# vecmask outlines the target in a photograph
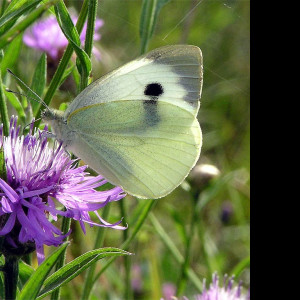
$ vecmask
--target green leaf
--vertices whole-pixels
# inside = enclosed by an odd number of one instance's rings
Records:
[[[51,270],[54,266],[62,253],[68,245],[70,243],[65,243],[54,252],[39,266],[26,283],[23,289],[20,293],[17,299],[20,300],[35,299],[37,296],[43,284]]]
[[[44,286],[42,290],[39,294],[38,299],[40,299],[47,295],[51,293],[62,285],[70,281],[86,269],[92,264],[101,259],[108,257],[113,257],[125,255],[131,255],[131,253],[125,251],[117,248],[103,248],[90,251],[73,260],[73,261],[67,264],[53,274],[45,281]]]
[[[89,76],[91,69],[91,61],[88,55],[81,47],[80,37],[76,28],[73,23],[71,18],[65,5],[63,1],[59,1],[55,7],[55,11],[58,22],[64,34],[75,51],[80,64],[77,64],[78,70],[81,74],[85,74],[85,76]]]
[[[58,0],[48,0],[42,2],[46,4],[43,4],[34,9],[31,10],[29,14],[14,26],[10,24],[8,24],[4,31],[3,26],[2,26],[0,30],[0,49],[7,45],[8,44],[34,22],[44,11],[49,9],[49,7],[53,5]]]
[[[69,104],[64,102],[60,104],[59,109],[61,111],[65,111],[67,109],[68,105]]]
[[[22,101],[21,103],[18,98],[14,95],[12,91],[6,91],[6,95],[8,99],[9,99],[11,103],[17,111],[19,116],[20,116],[22,121],[26,121],[26,116],[28,117],[28,113],[24,113],[28,106],[27,98],[25,97],[29,96],[33,99],[38,99],[38,101],[42,102],[38,95],[34,95],[34,92],[31,90],[29,86],[13,73],[12,72],[12,71],[8,69],[8,71],[14,78],[18,83],[18,86],[17,86],[21,94],[23,90]],[[30,119],[32,119],[32,113],[30,113]],[[31,102],[33,101],[35,100],[31,100]]]
[[[19,35],[11,42],[5,50],[3,59],[2,59],[0,67],[1,69],[2,74],[5,75],[7,68],[9,68],[15,65],[16,61],[19,56],[20,51],[22,43],[22,35]]]
[[[170,1],[171,0],[143,0],[142,7],[142,9],[140,21],[140,26],[139,30],[141,41],[141,52],[142,54],[146,52],[148,43],[153,34],[157,21],[158,15],[162,7]]]
[[[87,26],[85,38],[85,42],[84,49],[86,52],[89,58],[91,58],[94,40],[95,27],[96,19],[97,12],[98,0],[89,0],[88,13]],[[84,90],[87,87],[89,79],[89,74],[84,73],[81,77],[80,86],[80,91]]]
[[[45,88],[46,84],[47,70],[47,57],[45,53],[43,53],[40,58],[37,64],[33,77],[32,81],[31,88],[35,93],[41,97]],[[33,101],[31,102],[33,114],[35,116],[41,105],[40,101]],[[29,96],[34,98],[35,100],[36,96],[33,93],[29,92]]]
[[[60,61],[56,71],[50,83],[47,91],[44,98],[44,101],[46,105],[50,105],[50,103],[55,93],[61,82],[62,78],[64,75],[70,59],[72,55],[73,51],[71,44],[69,44],[66,49],[61,60]],[[88,8],[88,2],[89,1],[85,0],[82,5],[81,9],[76,25],[76,27],[79,33],[81,32],[84,26],[87,14]],[[35,126],[38,127],[40,123],[40,119],[35,122]],[[40,118],[40,114],[38,114],[36,118]]]
[[[0,178],[4,180],[5,182],[7,178],[6,166],[5,163],[5,159],[4,150],[2,146],[0,149]]]
[[[136,236],[139,231],[147,218],[153,207],[156,203],[156,200],[150,199],[147,200],[149,201],[139,201],[143,203],[143,204],[141,208],[141,212],[138,218],[135,223],[134,223],[131,231],[131,235],[122,243],[121,247],[125,249],[127,249],[129,246],[131,242]],[[94,283],[109,266],[115,259],[114,257],[110,259],[102,266],[102,268],[96,275],[94,279]]]
[[[180,252],[177,248],[173,241],[168,234],[161,225],[153,213],[150,213],[150,220],[156,232],[160,237],[162,241],[171,253],[177,262],[177,263],[181,264],[184,262],[184,258]],[[187,268],[187,275],[189,278],[191,282],[196,287],[199,292],[202,292],[202,282],[191,268]]]
[[[29,265],[24,262],[25,261],[20,260],[19,263],[19,279],[22,286],[22,288],[25,284],[33,274],[35,272],[34,268],[33,268]]]
[[[5,297],[4,293],[5,289],[4,284],[4,280],[2,272],[0,274],[0,299],[4,299],[4,295]]]
[[[9,92],[5,90],[4,93],[6,97],[12,106],[13,106],[22,122],[25,122],[26,118],[26,115],[23,107],[17,96],[11,92]]]
[[[9,120],[8,113],[5,96],[4,93],[4,88],[2,83],[2,79],[1,70],[0,71],[0,111],[1,121],[3,125],[3,134],[6,136],[8,136],[9,132]]]
[[[29,4],[36,1],[37,0],[30,0],[32,1],[24,0],[12,0],[8,6],[7,7],[4,13],[4,15],[5,15],[9,13],[11,13],[20,9],[22,9],[23,6],[27,4]]]
[[[211,185],[205,188],[206,189],[200,193],[199,199],[197,203],[196,209],[200,214],[200,212],[208,203],[214,199],[217,195],[224,187],[229,182],[234,178],[234,172],[230,172],[224,176],[220,176],[219,178],[216,178],[214,184]]]
[[[13,25],[19,18],[21,16],[25,14],[35,8],[42,0],[22,0],[20,1],[13,1],[7,8],[3,15],[0,19],[0,36],[13,26]]]
[[[246,268],[250,267],[250,256],[247,256],[246,258],[241,261],[235,266],[231,272],[231,275],[234,275],[236,280],[240,275]]]
[[[38,94],[33,91],[30,87],[17,76],[9,69],[8,70],[8,71],[14,78],[18,83],[18,87],[23,91],[22,98],[22,103],[20,103],[21,107],[25,110],[28,106],[27,97],[31,98],[31,101],[35,101],[35,100],[40,103],[44,103],[44,101],[40,98]],[[19,105],[18,104],[15,100],[15,105]],[[20,107],[16,107],[16,109],[19,108],[20,110]],[[11,90],[10,93],[12,92]]]
[[[185,246],[186,244],[188,239],[188,235],[186,231],[185,226],[186,221],[183,221],[180,214],[179,213],[174,207],[170,207],[169,210],[171,216],[175,224],[175,225],[177,232],[181,239],[184,244]]]
[[[75,69],[76,71],[75,67],[76,66],[72,64],[70,67],[65,70],[59,84],[60,87],[63,83],[68,77],[69,75],[70,77],[70,73],[71,75]]]

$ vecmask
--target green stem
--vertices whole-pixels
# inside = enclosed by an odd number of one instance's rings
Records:
[[[96,266],[96,262],[89,267],[89,268],[86,275],[83,290],[81,297],[81,300],[88,300],[94,284],[93,278],[95,273]],[[107,228],[99,227],[97,231],[97,234],[94,246],[94,250],[102,247],[104,240],[105,234],[107,230]],[[109,215],[110,205],[106,205],[103,209],[103,216],[102,214],[103,219],[107,219],[108,215]]]
[[[206,247],[205,229],[203,221],[200,219],[199,218],[198,225],[198,234],[201,246],[202,254],[202,258],[207,268],[206,275],[207,278],[211,278],[214,271],[215,271],[212,267],[212,265]]]
[[[18,23],[10,29],[4,34],[2,36],[0,40],[0,49],[1,49],[12,41],[14,38],[20,34],[28,27],[45,11],[54,4],[58,0],[54,0],[46,3],[42,5],[37,8],[32,12],[24,19]]]
[[[147,51],[148,45],[149,42],[155,25],[155,15],[157,4],[157,0],[143,0],[142,5],[142,11],[140,23],[140,29],[144,32],[140,32],[141,40],[141,54],[143,54]]]
[[[94,37],[95,26],[97,11],[98,0],[91,0],[89,1],[88,10],[88,15],[87,26],[85,42],[85,52],[89,55],[87,56],[91,57],[93,45]],[[87,74],[84,73],[82,77],[81,78],[81,82],[80,86],[81,92],[88,84],[88,78]]]
[[[27,254],[22,257],[22,259],[26,264],[31,265],[32,261],[32,254],[30,253],[31,254]]]
[[[3,0],[1,7],[0,14],[0,18],[2,16],[6,8],[7,4],[7,0]]]
[[[44,101],[48,107],[56,91],[59,86],[64,74],[66,68],[67,68],[68,64],[73,52],[73,47],[70,43],[66,49],[63,56],[53,77],[51,81],[48,89],[44,98]],[[78,33],[80,34],[83,28],[86,18],[88,10],[88,6],[89,0],[85,0],[83,3],[82,8],[80,12],[76,26]],[[41,114],[41,109],[39,109],[37,115],[36,114],[36,119],[40,118]],[[38,120],[34,123],[37,128],[42,120]]]
[[[186,286],[187,278],[187,272],[189,265],[190,261],[191,247],[193,237],[195,229],[195,225],[196,221],[198,218],[198,213],[196,209],[196,200],[195,202],[193,198],[192,216],[191,216],[189,233],[187,238],[185,250],[184,261],[181,268],[180,275],[178,280],[177,289],[177,295],[181,295],[183,292]]]
[[[65,234],[69,232],[71,223],[71,218],[69,218],[63,217],[61,230],[63,234]],[[64,266],[66,257],[66,250],[67,248],[64,249],[64,250],[58,259],[58,260],[55,267],[55,271],[57,271]],[[60,298],[60,288],[57,288],[51,295],[51,300],[56,300]],[[68,237],[66,237],[65,240],[66,242],[68,239]]]
[[[5,290],[5,299],[8,300],[12,300],[16,299],[17,285],[18,278],[19,272],[19,259],[15,257],[5,257],[5,264],[3,270],[4,274]]]
[[[124,299],[130,300],[131,298],[132,300],[131,285],[131,261],[128,255],[124,257],[125,277],[125,284]],[[123,216],[126,221],[127,217],[126,219],[127,214],[124,199],[119,202],[120,204],[121,215]],[[128,238],[129,232],[129,230],[128,229],[123,231],[123,240],[125,243]]]
[[[184,262],[184,258],[179,251],[172,240],[169,236],[165,231],[153,213],[150,213],[149,218],[155,230],[160,237],[162,241],[166,246],[169,250],[175,259],[179,264],[183,264]],[[188,267],[186,272],[188,277],[200,293],[201,291],[202,293],[202,283],[193,270]]]
[[[9,120],[7,108],[4,92],[2,83],[1,74],[1,69],[0,71],[0,108],[1,120],[3,124],[3,132],[4,136],[8,136],[9,134]]]
[[[126,250],[139,231],[144,222],[151,211],[152,208],[156,202],[156,200],[144,200],[142,201],[146,201],[145,204],[144,208],[135,225],[131,234],[127,239],[121,246],[120,248]],[[110,259],[109,259],[99,272],[97,274],[94,279],[95,283],[101,275],[109,266],[116,259],[115,257]]]

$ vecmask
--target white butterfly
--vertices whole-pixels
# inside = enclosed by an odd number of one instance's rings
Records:
[[[43,119],[50,122],[58,140],[62,140],[65,147],[79,157],[93,169],[101,174],[110,182],[121,187],[130,194],[142,198],[157,198],[165,196],[178,186],[188,174],[199,158],[202,141],[202,134],[197,118],[200,102],[199,102],[202,86],[202,76],[203,72],[201,51],[197,46],[183,45],[174,45],[156,49],[113,71],[92,83],[76,97],[64,113],[52,110],[43,111]]]

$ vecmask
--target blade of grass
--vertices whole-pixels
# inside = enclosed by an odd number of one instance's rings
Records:
[[[8,136],[9,132],[9,120],[7,108],[6,101],[4,93],[4,90],[2,82],[1,69],[0,72],[0,109],[1,119],[3,126],[3,132],[4,136]]]
[[[150,213],[149,218],[155,230],[160,237],[163,242],[167,247],[176,260],[179,264],[183,264],[184,262],[184,258],[171,239],[160,224],[156,217],[155,217],[153,213]],[[187,268],[187,275],[188,277],[200,293],[201,291],[202,293],[203,286],[202,288],[202,283],[193,270],[189,268]]]
[[[17,24],[10,29],[6,31],[5,32],[0,39],[0,49],[7,45],[9,43],[20,34],[28,27],[38,18],[39,18],[41,14],[54,4],[58,0],[51,0],[32,11],[27,17]]]
[[[86,275],[83,290],[81,296],[81,300],[86,300],[90,294],[93,287],[93,279],[96,267],[96,264],[92,264],[89,268]],[[94,249],[101,248],[103,244],[105,235],[107,228],[100,227],[98,228],[97,229],[97,235],[95,241]],[[110,205],[106,205],[103,209],[103,216],[102,214],[103,219],[107,219],[108,215],[109,215]]]
[[[43,53],[40,58],[35,69],[35,71],[32,80],[31,89],[38,95],[42,98],[43,93],[46,85],[47,69],[47,57],[45,53]],[[37,115],[36,114],[41,105],[39,101],[32,101],[31,103],[32,107],[33,115]],[[31,97],[35,98],[35,96],[33,93],[29,92],[29,97]]]
[[[88,77],[90,73],[91,69],[91,63],[90,59],[88,55],[81,47],[80,37],[76,28],[73,24],[72,20],[65,5],[63,1],[59,1],[55,7],[55,12],[57,20],[64,34],[73,48],[76,53],[77,57],[80,62],[77,66],[79,71],[82,76]]]
[[[249,267],[250,267],[250,256],[247,256],[247,257],[238,263],[233,269],[230,273],[230,274],[235,276],[236,280],[238,278],[243,271],[244,270]]]
[[[139,31],[141,40],[141,54],[144,54],[146,52],[149,41],[151,38],[153,34],[159,13],[162,7],[170,1],[171,0],[143,0],[142,7],[142,9],[140,19],[140,27]]]
[[[1,5],[0,12],[0,17],[1,17],[6,9],[7,4],[7,0],[3,0]]]
[[[24,123],[26,119],[26,115],[23,107],[21,103],[16,95],[10,92],[6,91],[4,91],[4,93],[11,105],[13,106],[22,122]]]
[[[55,271],[57,271],[61,269],[64,266],[66,257],[66,247],[62,252],[55,266]],[[67,234],[69,232],[71,223],[71,218],[69,218],[63,217],[61,228],[61,231],[63,234]],[[58,288],[52,293],[51,298],[51,300],[56,300],[60,298],[60,289]],[[64,239],[66,240],[69,238],[67,237]]]
[[[5,181],[7,180],[7,173],[5,161],[4,150],[2,146],[0,149],[0,178]],[[2,244],[0,244],[0,252],[1,250]]]
[[[97,12],[98,0],[89,0],[88,13],[87,28],[86,33],[85,44],[84,49],[90,59],[91,57],[93,45],[95,28],[96,16]],[[88,82],[89,74],[83,73],[81,77],[81,81],[80,88],[81,92],[88,84]]]
[[[7,70],[7,68],[14,66],[19,55],[22,43],[22,35],[20,35],[14,39],[8,46],[5,50],[3,59],[2,59],[0,67],[3,75],[4,76]]]
[[[145,202],[143,209],[133,229],[131,234],[126,241],[122,243],[121,248],[125,249],[126,250],[141,228],[148,216],[151,211],[151,210],[156,202],[156,200],[148,199],[150,200],[141,200]],[[102,266],[102,268],[96,275],[94,279],[94,283],[96,282],[101,275],[109,266],[115,259],[116,258],[111,258],[106,264]]]
[[[11,0],[4,13],[4,15],[5,15],[12,12],[16,11],[23,8],[25,6],[38,0]],[[45,0],[41,0],[43,1]],[[39,2],[41,2],[40,0]]]
[[[90,251],[80,256],[64,266],[53,274],[46,280],[43,288],[38,297],[40,299],[59,288],[64,284],[70,281],[97,261],[104,258],[109,257],[117,257],[123,255],[131,255],[131,253],[125,251],[117,248],[101,248],[103,249],[98,249]]]
[[[19,280],[22,288],[24,286],[29,279],[33,274],[36,271],[32,267],[21,260],[19,262]]]
[[[17,21],[20,16],[24,15],[37,6],[42,0],[30,0],[28,1],[19,1],[18,3],[19,5],[12,6],[10,5],[5,11],[3,15],[0,19],[0,36],[13,26],[13,24]]]
[[[186,241],[185,246],[184,260],[181,266],[181,269],[177,285],[177,295],[182,295],[186,286],[187,280],[187,272],[189,268],[192,241],[194,234],[195,229],[195,225],[198,219],[198,213],[196,209],[196,203],[197,205],[196,199],[192,199],[192,214],[190,222],[189,231]]]
[[[47,91],[44,98],[44,102],[49,106],[52,99],[55,93],[61,82],[68,64],[73,52],[73,47],[69,44],[66,49],[57,69],[51,81]],[[80,34],[83,28],[87,15],[88,8],[88,4],[89,0],[84,0],[77,22],[76,27],[79,34]],[[40,109],[35,117],[39,119],[41,115],[41,109]],[[35,122],[35,126],[38,127],[41,121],[40,120]]]
[[[18,297],[18,300],[20,300],[35,299],[37,296],[45,280],[53,267],[56,263],[62,253],[68,245],[68,243],[65,243],[57,249],[41,264],[26,283],[23,289],[20,293]]]
[[[125,282],[124,299],[128,299],[128,300],[132,299],[131,286],[131,264],[130,257],[126,256],[124,259],[125,277]],[[126,220],[127,218],[127,213],[124,200],[123,198],[120,202],[119,200],[121,216]],[[128,229],[123,231],[123,240],[124,242],[128,239],[129,231]]]

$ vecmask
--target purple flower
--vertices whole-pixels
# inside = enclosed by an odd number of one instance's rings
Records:
[[[250,291],[246,294],[242,294],[242,289],[241,282],[236,286],[234,286],[234,277],[230,278],[226,284],[228,278],[226,275],[224,278],[224,282],[223,287],[219,287],[219,278],[217,274],[213,274],[213,279],[209,289],[206,289],[205,284],[205,279],[203,283],[204,288],[202,294],[195,295],[191,300],[246,300],[250,300]],[[165,298],[161,298],[161,300],[189,300],[188,298],[184,296],[181,298],[177,298],[173,295],[175,295],[175,286],[173,292],[167,294],[163,293]]]
[[[224,286],[222,287],[219,286],[219,278],[217,274],[216,273],[213,275],[213,279],[209,289],[205,289],[205,281],[204,284],[204,289],[201,295],[199,295],[195,296],[196,300],[250,300],[250,294],[242,294],[242,289],[241,282],[236,286],[234,288],[234,277],[229,278],[228,282],[226,285],[227,276],[224,277]]]
[[[17,128],[17,118],[11,117],[10,130],[8,137],[3,136],[2,125],[0,129],[0,149],[4,149],[6,172],[6,179],[0,178],[0,238],[4,239],[4,248],[9,249],[10,253],[18,253],[18,249],[26,247],[23,251],[31,252],[36,248],[40,263],[43,259],[43,245],[54,246],[59,246],[66,236],[56,227],[52,224],[51,220],[56,221],[58,216],[63,216],[79,221],[82,229],[85,233],[85,224],[122,229],[126,228],[117,225],[122,221],[110,225],[100,217],[97,210],[103,207],[110,202],[122,199],[125,195],[121,188],[117,187],[104,191],[94,190],[107,182],[102,176],[91,177],[86,171],[87,166],[75,167],[76,160],[72,160],[62,147],[55,142],[53,147],[50,147],[44,134],[38,131],[33,132],[33,126],[31,126],[30,131],[26,136],[20,135],[20,126]],[[91,211],[98,217],[100,224],[93,222],[90,216]]]
[[[174,299],[174,295],[176,294],[176,286],[172,283],[164,283],[162,287],[162,293],[164,298],[162,299],[166,300],[170,300]]]
[[[54,60],[59,59],[63,51],[66,47],[68,45],[68,41],[61,30],[55,16],[52,15],[36,23],[31,27],[25,31],[23,38],[24,43],[28,46],[41,51],[45,52]],[[98,32],[99,28],[103,26],[104,22],[102,19],[97,19],[95,25],[95,29],[94,40],[100,40],[101,36]],[[87,25],[85,24],[80,37],[81,43],[84,43],[86,34]],[[94,46],[93,51],[98,60],[100,58],[100,53]],[[76,23],[77,19],[76,17],[72,17],[73,22]]]
[[[223,224],[226,225],[229,223],[233,215],[234,211],[232,204],[230,201],[226,201],[222,204],[221,209],[220,218]]]
[[[142,286],[143,282],[142,281],[142,271],[140,265],[136,264],[135,263],[132,267],[131,282],[131,286],[134,292],[136,293],[140,293],[142,290]]]

